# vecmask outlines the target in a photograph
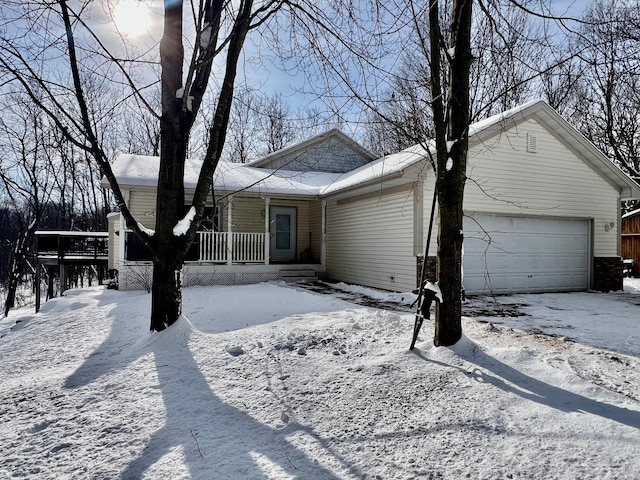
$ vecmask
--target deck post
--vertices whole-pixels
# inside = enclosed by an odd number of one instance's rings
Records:
[[[60,296],[63,296],[63,294],[66,289],[67,278],[67,273],[65,265],[61,262],[59,266],[60,278]]]
[[[265,208],[264,212],[265,228],[264,255],[264,261],[265,265],[269,265],[270,255],[270,197],[266,195],[265,200]]]
[[[39,262],[36,264],[35,291],[35,312],[38,313],[40,309],[40,304],[41,300],[40,295],[40,288],[41,272],[42,266]],[[36,250],[37,253],[37,247]]]
[[[47,285],[47,300],[50,299],[54,297],[54,268],[54,266],[47,267],[48,280]]]

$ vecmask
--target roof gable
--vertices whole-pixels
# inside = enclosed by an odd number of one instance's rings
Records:
[[[640,187],[619,168],[614,164],[584,136],[543,100],[535,100],[472,124],[469,129],[469,148],[484,143],[489,139],[511,128],[515,127],[529,119],[533,118],[606,181],[619,190],[622,199],[635,199],[640,198]]]
[[[252,167],[289,170],[303,172],[312,171],[321,172],[344,173],[360,167],[371,161],[375,158],[372,154],[356,142],[337,129],[333,129],[327,132],[312,137],[304,141],[277,151],[249,164]]]

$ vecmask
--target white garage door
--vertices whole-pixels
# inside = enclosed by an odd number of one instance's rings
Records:
[[[464,255],[463,266],[465,291],[469,294],[481,293],[540,292],[586,290],[588,286],[589,268],[590,222],[586,220],[568,220],[486,215],[475,215],[464,218]]]

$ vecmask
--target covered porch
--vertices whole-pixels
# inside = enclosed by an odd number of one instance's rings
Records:
[[[186,259],[187,263],[207,263],[219,265],[239,265],[256,264],[269,265],[324,264],[325,234],[325,202],[317,199],[291,198],[275,198],[268,196],[230,195],[217,203],[206,223],[210,228],[198,231]]]
[[[293,281],[323,279],[325,272],[325,201],[314,198],[289,198],[252,195],[227,195],[208,208],[210,213],[202,224],[186,256],[182,274],[184,286],[221,284],[226,285],[255,283],[274,280]],[[118,267],[120,289],[149,289],[151,276],[151,255],[132,232],[126,231],[126,241],[122,242],[120,256],[125,261]]]

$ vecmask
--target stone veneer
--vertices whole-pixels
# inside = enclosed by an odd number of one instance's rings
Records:
[[[621,257],[594,257],[594,290],[605,292],[623,290],[623,262]]]

